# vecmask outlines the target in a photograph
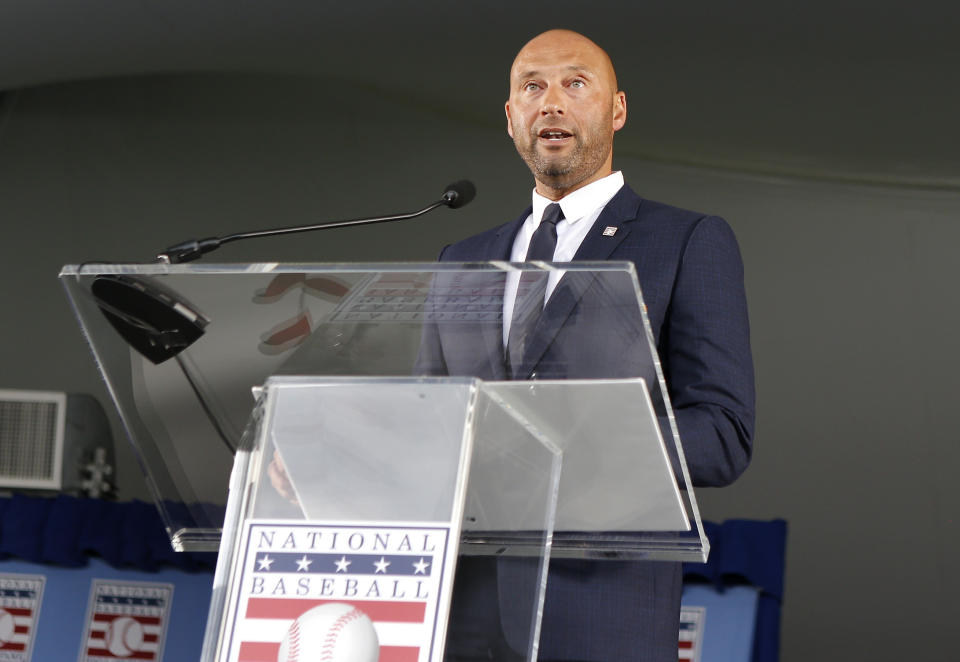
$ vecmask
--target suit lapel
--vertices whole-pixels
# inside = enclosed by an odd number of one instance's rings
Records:
[[[628,186],[624,185],[618,192],[607,204],[584,239],[574,257],[573,261],[606,260],[619,245],[628,235],[632,228],[632,222],[636,220],[642,199],[633,192]],[[612,235],[603,233],[612,228]]]
[[[505,357],[505,348],[503,342],[503,329],[502,324],[482,324],[481,333],[486,353],[489,359],[491,371],[495,379],[507,379],[507,371]],[[524,221],[532,212],[532,207],[528,207],[519,217],[512,222],[504,225],[496,232],[486,250],[480,254],[487,255],[492,260],[510,261],[514,239]],[[503,291],[505,287],[501,287],[499,291]]]
[[[515,379],[529,377],[580,300],[586,293],[595,280],[593,275],[582,272],[569,272],[564,274],[547,303],[543,313],[534,328],[533,337],[525,350],[523,364],[512,372]],[[636,220],[642,200],[625,184],[603,209],[584,239],[574,257],[573,261],[599,261],[607,259],[628,235],[631,229],[632,222]],[[606,228],[614,228],[612,233]]]
[[[532,212],[532,206],[528,206],[526,210],[517,218],[512,222],[504,224],[500,228],[494,235],[487,250],[482,254],[492,256],[488,259],[509,261],[511,256],[514,240],[522,225]]]
[[[541,315],[534,326],[529,343],[525,349],[522,364],[518,366],[513,366],[513,379],[525,379],[530,377],[569,316],[594,280],[594,274],[586,272],[567,272],[561,279],[549,299]]]

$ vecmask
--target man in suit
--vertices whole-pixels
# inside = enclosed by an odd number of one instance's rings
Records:
[[[522,48],[511,67],[509,98],[505,105],[508,132],[535,179],[532,204],[516,220],[444,248],[440,260],[458,262],[497,260],[625,260],[635,265],[693,483],[698,486],[728,485],[743,471],[750,460],[754,420],[754,385],[741,257],[733,233],[724,220],[646,200],[637,195],[612,168],[614,134],[626,124],[626,94],[618,89],[613,65],[605,52],[585,36],[565,30],[552,30],[535,37]],[[514,274],[504,277],[503,325],[484,350],[464,339],[462,325],[427,327],[416,372],[514,379],[642,376],[623,345],[629,335],[644,341],[642,329],[623,330],[604,299],[557,274],[544,284],[531,323],[514,310],[535,289]],[[597,562],[564,560],[551,562],[543,617],[540,660],[676,662],[681,584],[681,564],[666,562]],[[467,608],[479,619],[496,599],[496,588],[478,579],[469,587],[480,595]],[[507,659],[510,649],[490,644],[489,657]],[[461,569],[465,587],[474,571],[467,560]],[[511,644],[510,622],[500,626]],[[484,576],[478,564],[475,577]]]

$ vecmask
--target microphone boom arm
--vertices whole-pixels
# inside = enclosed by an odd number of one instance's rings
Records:
[[[418,211],[410,213],[370,218],[365,218],[306,225],[237,233],[220,238],[213,237],[197,240],[191,240],[177,244],[167,248],[156,256],[158,261],[173,264],[193,261],[227,243],[242,239],[270,236],[277,236],[324,229],[372,224],[414,218],[446,204],[446,200],[440,200]]]
[[[448,186],[441,199],[418,211],[410,213],[376,217],[347,220],[238,233],[222,237],[213,237],[197,240],[189,240],[169,247],[157,255],[157,260],[162,263],[173,264],[188,262],[197,259],[203,255],[217,249],[223,244],[242,239],[291,234],[316,230],[381,223],[417,217],[444,205],[455,209],[465,205],[472,200],[476,192],[474,185],[467,180],[461,180]]]

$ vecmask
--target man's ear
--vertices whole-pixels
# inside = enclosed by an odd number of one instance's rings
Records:
[[[510,137],[513,138],[513,134],[511,118],[510,111],[510,104],[509,99],[505,104],[505,111],[507,122],[507,132]]]
[[[613,127],[614,131],[618,131],[625,125],[627,113],[627,106],[625,93],[622,91],[618,91],[615,96],[613,106]]]

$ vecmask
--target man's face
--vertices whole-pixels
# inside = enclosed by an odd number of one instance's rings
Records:
[[[554,200],[611,173],[613,133],[624,125],[626,116],[625,94],[616,90],[615,74],[606,54],[591,41],[575,33],[557,30],[545,33],[532,40],[521,50],[513,64],[510,77],[510,96],[505,106],[508,132],[513,139],[518,151],[536,178],[538,191]]]

